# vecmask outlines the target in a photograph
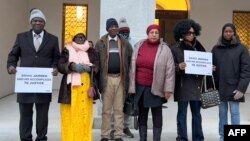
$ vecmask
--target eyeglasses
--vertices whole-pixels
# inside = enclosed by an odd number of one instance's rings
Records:
[[[194,35],[192,36],[196,36],[195,32],[193,32],[189,31],[186,35],[189,36]]]

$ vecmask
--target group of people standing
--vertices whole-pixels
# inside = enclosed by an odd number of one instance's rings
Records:
[[[146,30],[147,38],[141,40],[135,44],[130,37],[130,30],[124,17],[118,22],[113,18],[107,19],[106,24],[107,33],[99,39],[92,48],[84,33],[77,33],[73,38],[71,43],[67,44],[61,52],[59,51],[58,38],[44,30],[46,19],[41,10],[37,9],[32,9],[30,16],[30,23],[32,27],[30,31],[18,34],[14,45],[8,56],[7,67],[8,74],[16,74],[17,61],[21,60],[20,67],[30,67],[53,68],[52,74],[56,76],[59,72],[63,75],[59,92],[58,102],[60,103],[61,121],[61,141],[89,141],[93,140],[92,134],[93,116],[93,98],[89,97],[88,93],[91,83],[91,72],[92,70],[98,88],[102,96],[102,112],[101,141],[108,141],[111,135],[115,141],[123,141],[122,134],[124,133],[129,137],[133,138],[134,136],[129,129],[130,117],[123,114],[123,109],[125,98],[129,95],[133,95],[137,106],[139,110],[138,120],[140,141],[147,141],[147,129],[148,113],[151,108],[153,123],[153,141],[160,141],[161,139],[163,117],[162,110],[162,105],[167,102],[172,95],[178,104],[177,121],[177,136],[176,141],[188,141],[187,124],[187,108],[189,104],[192,115],[192,141],[204,141],[202,125],[201,106],[200,97],[202,80],[204,76],[187,74],[185,72],[184,50],[197,51],[206,52],[205,47],[196,39],[200,34],[201,26],[193,20],[188,19],[178,22],[173,30],[176,43],[170,46],[159,38],[161,30],[159,26],[154,24],[148,26]],[[213,60],[213,73],[217,88],[220,94],[221,103],[219,107],[219,129],[220,141],[224,141],[224,125],[228,124],[228,106],[231,114],[231,124],[240,124],[239,102],[244,102],[244,95],[248,86],[250,78],[250,60],[247,48],[241,44],[234,25],[230,23],[224,25],[218,43],[212,48]],[[33,105],[35,105],[36,111],[36,141],[47,141],[48,118],[48,114],[51,97],[51,93],[46,94],[34,93],[17,93],[17,102],[19,103],[20,119],[19,132],[21,141],[32,141]],[[112,118],[114,123],[113,129],[111,127]],[[38,47],[37,42],[41,42]]]

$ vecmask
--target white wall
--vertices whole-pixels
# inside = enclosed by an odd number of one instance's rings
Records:
[[[0,55],[0,97],[2,97],[9,94],[13,92],[14,86],[14,76],[12,76],[8,75],[6,67],[8,54],[12,47],[15,41],[16,35],[16,33],[26,31],[27,29],[26,27],[28,19],[27,20],[26,16],[28,12],[27,7],[27,0],[21,0],[23,1],[17,0],[1,0],[0,5],[0,16],[1,20],[0,25],[0,50],[1,48]]]
[[[107,33],[106,28],[106,20],[109,18],[114,18],[119,22],[120,17],[125,17],[127,20],[127,22],[130,27],[130,34],[132,38],[136,41],[137,41],[146,37],[146,29],[150,24],[154,23],[155,13],[155,0],[146,0],[148,1],[142,0],[101,0],[101,14],[100,19],[101,17],[100,24],[100,36],[101,36]]]

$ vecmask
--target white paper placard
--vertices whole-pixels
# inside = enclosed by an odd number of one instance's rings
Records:
[[[52,87],[53,77],[52,73],[53,69],[51,68],[44,68],[26,67],[17,67],[17,72],[15,76],[15,93],[52,93]]]
[[[208,52],[192,51],[190,51],[184,50],[184,60],[186,64],[185,73],[188,74],[206,75],[212,75],[212,53]]]

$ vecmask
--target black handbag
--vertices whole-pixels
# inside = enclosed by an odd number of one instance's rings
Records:
[[[126,99],[124,104],[123,111],[124,113],[130,116],[138,116],[138,108],[134,100],[134,94],[128,94],[127,98]]]
[[[204,87],[204,92],[201,92],[201,100],[201,107],[204,109],[216,106],[220,104],[220,99],[218,90],[216,90],[214,79],[213,75],[212,78],[213,88],[212,90],[208,90],[207,87],[207,85],[206,76],[204,76],[202,83],[201,91],[202,91],[203,85]]]

